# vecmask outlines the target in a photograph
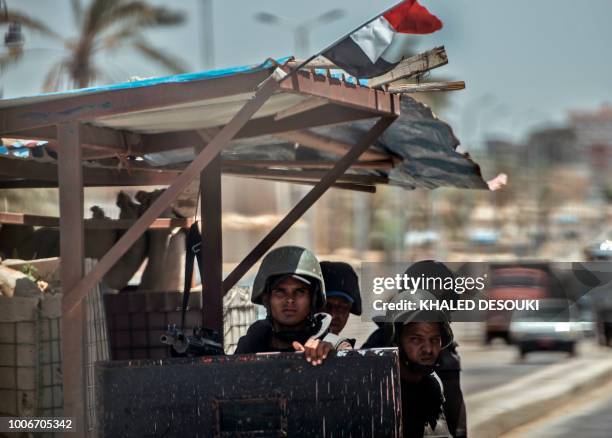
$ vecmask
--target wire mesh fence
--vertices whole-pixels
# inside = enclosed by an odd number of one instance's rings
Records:
[[[61,327],[61,294],[48,293],[35,297],[0,297],[0,416],[33,416],[58,417],[63,415],[63,400]],[[96,390],[95,363],[99,361],[128,359],[163,358],[169,356],[168,347],[160,343],[160,337],[169,325],[180,323],[180,307],[182,303],[182,292],[140,292],[112,293],[97,286],[88,296],[84,303],[86,307],[84,349],[87,436],[96,436]],[[249,288],[237,288],[231,290],[224,298],[224,344],[226,353],[232,354],[239,339],[257,317],[256,307],[251,303]],[[195,291],[192,296],[185,326],[189,329],[200,325],[202,312],[201,292]],[[86,271],[92,268],[93,262],[86,260]],[[52,433],[39,436],[54,436]]]

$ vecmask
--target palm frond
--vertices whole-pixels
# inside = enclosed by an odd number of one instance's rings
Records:
[[[132,43],[137,50],[146,57],[162,65],[173,73],[181,73],[186,71],[183,62],[178,58],[164,52],[159,49],[152,46],[146,41],[142,39],[138,39]]]
[[[180,24],[184,22],[185,18],[184,14],[180,12],[170,10],[163,7],[155,7],[141,1],[130,1],[129,3],[121,4],[109,11],[100,21],[100,26],[99,30],[120,24],[123,26],[129,25],[135,27],[172,26]]]
[[[8,67],[19,62],[22,56],[22,53],[10,53],[10,52],[0,57],[0,73],[4,72]]]
[[[52,66],[46,75],[43,84],[43,92],[57,91],[59,88],[59,84],[62,73],[65,67],[65,60],[61,60],[61,61]]]
[[[95,51],[104,50],[112,50],[116,49],[119,45],[126,42],[127,40],[140,34],[141,30],[138,28],[131,26],[126,26],[111,34],[106,36],[98,43],[96,45],[94,49]]]
[[[8,16],[0,15],[0,23],[6,23],[17,22],[30,29],[34,30],[52,38],[59,40],[62,40],[62,37],[41,21],[31,17],[21,12],[13,10],[9,10]]]
[[[83,24],[81,36],[81,40],[86,39],[84,38],[93,39],[104,28],[110,14],[121,2],[121,0],[93,0],[87,10]]]
[[[101,77],[105,77],[104,73],[98,66],[94,65],[91,66],[89,82],[88,86],[92,86],[97,84],[99,81]]]

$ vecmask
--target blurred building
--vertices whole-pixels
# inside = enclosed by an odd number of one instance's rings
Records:
[[[544,160],[550,164],[561,164],[576,163],[580,161],[581,151],[577,144],[577,138],[575,128],[571,127],[558,127],[541,129],[531,133],[528,139],[527,146],[530,150],[537,150],[539,158]]]
[[[612,161],[612,106],[608,105],[604,105],[599,110],[591,111],[572,111],[569,115],[569,121],[576,133],[577,144],[581,152],[587,155],[591,168],[594,182],[601,188],[612,186],[612,176],[610,176],[610,169]]]

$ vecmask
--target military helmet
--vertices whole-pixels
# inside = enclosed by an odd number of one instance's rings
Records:
[[[315,310],[325,305],[325,288],[320,265],[314,254],[305,248],[294,246],[283,246],[270,251],[263,259],[255,278],[252,290],[251,301],[256,304],[263,304],[263,294],[268,291],[270,286],[270,280],[280,276],[294,274],[301,277],[305,277],[314,284],[312,304]]]
[[[362,307],[359,284],[357,275],[353,268],[348,263],[340,262],[324,261],[320,263],[325,285],[327,297],[334,296],[338,296],[344,298],[351,303],[351,307],[350,312],[355,315],[362,315]]]
[[[390,345],[393,342],[399,343],[400,327],[412,322],[439,322],[441,327],[442,349],[450,346],[454,340],[454,337],[448,316],[446,311],[440,310],[420,310],[420,303],[425,301],[432,302],[441,302],[436,296],[429,292],[424,290],[417,290],[414,292],[403,292],[393,298],[390,302],[399,303],[404,300],[415,303],[415,310],[389,310],[385,316],[385,324],[387,332],[387,338]]]
[[[437,298],[442,301],[446,301],[450,303],[457,300],[458,296],[454,290],[443,287],[443,284],[450,280],[454,283],[455,279],[455,275],[444,263],[433,260],[422,260],[414,263],[405,270],[405,275],[416,278],[419,277],[426,279],[432,287],[428,287],[426,290],[436,295]]]

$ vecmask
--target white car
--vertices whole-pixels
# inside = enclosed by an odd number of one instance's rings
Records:
[[[517,345],[521,358],[531,351],[567,351],[571,356],[575,355],[575,346],[577,341],[583,337],[583,328],[575,314],[575,310],[567,300],[546,299],[540,300],[539,311],[522,311],[513,313],[510,328],[510,337],[513,344]]]

